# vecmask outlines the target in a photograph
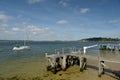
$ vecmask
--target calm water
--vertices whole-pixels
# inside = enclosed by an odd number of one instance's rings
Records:
[[[16,44],[16,43],[20,45],[23,45],[23,42],[21,41],[0,41],[0,75],[3,76],[9,76],[14,75],[25,74],[30,76],[33,75],[40,74],[46,70],[44,70],[45,64],[44,57],[44,53],[48,53],[51,54],[56,52],[54,51],[60,51],[58,52],[62,53],[62,47],[65,51],[63,52],[68,53],[71,49],[75,49],[78,50],[83,51],[83,46],[89,46],[91,45],[109,43],[114,44],[118,44],[118,42],[76,42],[78,41],[74,42],[58,42],[60,41],[52,42],[27,42],[27,46],[28,44],[31,48],[30,50],[20,51],[13,51],[12,49]],[[120,62],[120,53],[118,52],[103,51],[99,51],[98,47],[94,47],[96,48],[92,48],[87,50],[87,54],[92,55],[93,55],[97,56],[99,52],[100,54],[101,52],[101,56],[103,57],[107,57],[111,58],[111,57],[119,60]]]

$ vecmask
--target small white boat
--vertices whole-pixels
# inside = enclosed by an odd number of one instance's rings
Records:
[[[30,46],[26,46],[26,42],[25,37],[27,35],[24,35],[24,39],[23,46],[17,46],[13,47],[13,49],[11,50],[17,51],[30,49]]]
[[[13,50],[17,50],[15,51],[21,50],[25,50],[30,49],[30,46],[20,46],[18,47],[13,47]]]

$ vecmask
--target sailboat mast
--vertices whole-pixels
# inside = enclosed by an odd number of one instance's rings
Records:
[[[24,39],[24,47],[26,45],[26,41]]]
[[[24,30],[24,47],[26,44],[26,30]]]

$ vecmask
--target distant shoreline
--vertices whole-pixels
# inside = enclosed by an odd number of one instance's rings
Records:
[[[84,42],[120,42],[120,39],[118,38],[110,38],[98,37],[95,37],[91,38],[86,38],[78,40],[45,40],[41,41],[37,40],[25,40],[28,42],[77,42],[75,41]],[[23,40],[0,40],[1,41],[19,41],[17,42],[21,41],[25,41]]]
[[[81,42],[119,42],[120,40],[119,38],[107,38],[99,37],[95,37],[93,38],[87,38],[79,40]]]

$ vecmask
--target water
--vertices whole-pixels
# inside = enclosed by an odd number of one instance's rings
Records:
[[[46,41],[42,42],[36,41],[37,42],[32,41],[27,42],[27,45],[31,47],[31,49],[30,50],[18,51],[13,51],[12,49],[16,44],[23,45],[23,41],[0,41],[0,74],[1,76],[5,76],[22,75],[32,76],[37,75],[42,75],[43,72],[45,72],[45,61],[44,54],[46,53],[50,54],[54,53],[58,51],[61,53],[62,53],[62,49],[66,50],[63,52],[68,53],[69,53],[70,49],[74,49],[73,48],[77,50],[83,51],[83,46],[88,46],[98,44],[105,44],[109,43],[114,44],[118,44],[118,42],[77,42],[79,41],[64,42],[56,41],[52,42]],[[110,58],[119,60],[120,62],[120,52],[101,51],[99,51],[98,47],[94,47],[96,48],[87,49],[87,54],[91,55],[95,55],[96,57],[100,52],[102,57]]]

